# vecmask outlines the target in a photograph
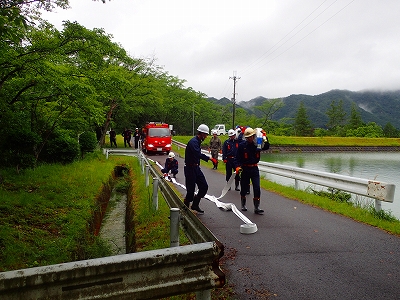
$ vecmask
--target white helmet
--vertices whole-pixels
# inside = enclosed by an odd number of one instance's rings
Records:
[[[176,155],[172,152],[171,151],[168,155],[169,158],[174,158],[175,156]]]
[[[204,133],[209,134],[209,127],[207,125],[203,124],[201,124],[197,129],[198,132],[200,132]]]
[[[244,133],[244,137],[247,138],[252,136],[256,134],[256,131],[254,130],[250,127],[246,128],[246,129]]]
[[[228,136],[232,136],[236,134],[236,133],[233,129],[229,129],[228,132]]]

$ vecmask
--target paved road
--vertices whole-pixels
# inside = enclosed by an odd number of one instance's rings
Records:
[[[248,211],[243,213],[258,226],[258,231],[254,234],[246,235],[240,233],[240,226],[243,222],[232,212],[221,211],[211,202],[205,199],[201,200],[200,207],[205,211],[205,215],[199,215],[199,219],[206,225],[225,246],[222,268],[227,276],[227,284],[233,288],[238,299],[400,299],[400,238],[370,226],[359,223],[347,218],[262,190],[261,197],[261,207],[265,212],[263,216],[253,214],[252,193],[248,197]],[[203,171],[209,184],[209,195],[219,196],[225,183],[225,174],[203,166]],[[240,193],[231,189],[221,201],[233,203],[240,208]],[[179,158],[180,171],[177,177],[178,182],[184,183],[183,166],[183,159]],[[163,164],[166,156],[153,156],[152,158]],[[220,169],[224,166],[220,162]],[[186,191],[181,190],[183,196]],[[202,161],[202,165],[208,164]]]

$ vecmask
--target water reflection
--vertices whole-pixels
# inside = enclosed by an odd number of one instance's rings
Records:
[[[330,153],[280,153],[262,154],[261,159],[268,162],[327,172],[372,180],[376,180],[397,185],[397,190],[400,190],[400,153],[396,152],[360,152]],[[400,219],[400,198],[395,191],[395,199],[393,203],[382,202],[382,208],[393,213],[396,217]],[[278,183],[286,185],[293,186],[294,182],[290,179],[272,175],[267,175],[267,178]]]

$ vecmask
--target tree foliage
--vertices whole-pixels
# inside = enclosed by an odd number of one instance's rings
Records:
[[[0,19],[0,133],[3,138],[0,142],[3,159],[0,163],[4,166],[13,166],[18,169],[35,166],[40,161],[68,163],[94,148],[94,132],[96,132],[96,141],[103,146],[106,132],[111,126],[121,133],[123,128],[141,127],[148,121],[159,121],[172,124],[177,134],[190,135],[201,122],[212,126],[221,123],[231,128],[232,108],[231,104],[218,105],[207,100],[204,94],[185,86],[185,80],[171,75],[156,63],[154,58],[133,58],[118,44],[112,41],[113,37],[100,29],[88,29],[78,23],[65,21],[61,30],[40,19],[40,11],[44,9],[50,11],[56,7],[67,8],[69,0],[6,0],[1,2]],[[259,116],[250,110],[236,108],[235,121],[237,125],[265,128],[269,133],[290,135],[294,132],[298,135],[310,135],[312,131],[307,112],[301,104],[296,116],[276,121],[271,117],[284,106],[281,99],[265,100],[254,107]],[[354,106],[346,129],[353,130],[347,134],[357,136],[364,134],[376,136],[380,134],[379,128],[370,123],[363,130],[361,119]],[[330,128],[335,135],[345,128],[345,114],[341,100],[337,106],[333,101],[327,112]],[[385,130],[385,135],[394,135],[389,125]]]
[[[307,112],[303,102],[300,102],[300,103],[294,122],[294,131],[296,136],[308,136],[312,135],[312,126],[307,114]]]

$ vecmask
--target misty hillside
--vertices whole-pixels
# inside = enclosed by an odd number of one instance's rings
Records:
[[[272,119],[277,121],[286,118],[294,118],[298,109],[300,102],[303,102],[306,108],[308,116],[314,127],[325,128],[328,121],[326,113],[333,100],[337,106],[341,99],[343,102],[343,107],[349,117],[352,103],[356,104],[364,123],[375,122],[383,127],[389,122],[400,130],[400,91],[386,91],[382,92],[372,91],[365,91],[355,92],[344,90],[333,90],[319,95],[312,96],[308,95],[291,95],[287,97],[281,98],[285,105],[273,115]],[[258,97],[247,101],[238,102],[236,107],[240,107],[260,117],[263,116],[253,107],[261,105],[265,101],[269,99],[262,97]],[[210,101],[216,104],[223,105],[231,104],[230,100],[226,98],[218,100],[214,98],[209,98]]]

